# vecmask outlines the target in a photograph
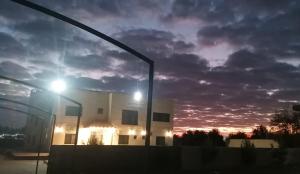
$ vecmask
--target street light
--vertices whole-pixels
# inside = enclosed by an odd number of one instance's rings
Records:
[[[142,100],[142,96],[143,97],[141,92],[139,91],[137,91],[135,92],[133,98],[134,96],[134,100],[138,102]]]
[[[50,87],[50,89],[54,92],[59,93],[63,92],[66,88],[66,84],[63,80],[59,79],[52,81]]]

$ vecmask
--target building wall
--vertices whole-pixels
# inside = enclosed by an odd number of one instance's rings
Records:
[[[275,140],[269,139],[249,139],[248,141],[256,147],[254,148],[279,148],[279,144]],[[228,147],[237,148],[241,148],[241,147],[245,140],[243,139],[230,139],[228,146]]]
[[[251,156],[254,155],[256,160],[251,164],[243,158],[243,151],[238,148],[216,147],[194,147],[190,146],[170,147],[153,147],[147,148],[139,146],[134,146],[129,148],[125,146],[79,146],[76,150],[76,154],[75,156],[73,147],[63,146],[54,146],[51,149],[48,165],[48,174],[69,173],[96,173],[100,171],[104,173],[145,173],[145,167],[151,171],[150,173],[209,173],[207,171],[215,171],[224,170],[229,173],[230,169],[235,173],[245,173],[245,169],[247,173],[250,173],[271,173],[264,170],[265,169],[271,169],[275,167],[274,171],[278,169],[277,166],[284,166],[285,171],[289,168],[296,168],[292,173],[299,173],[296,166],[300,166],[300,148],[286,149],[277,149],[263,148],[251,150]],[[283,154],[282,158],[278,159],[278,153]],[[253,172],[248,172],[248,170],[253,170]],[[147,166],[144,164],[150,164]],[[260,172],[259,169],[263,170]]]

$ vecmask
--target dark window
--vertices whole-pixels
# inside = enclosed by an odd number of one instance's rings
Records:
[[[300,111],[300,105],[294,105],[293,108],[294,111]]]
[[[65,134],[65,137],[64,144],[75,144],[75,134]]]
[[[28,135],[27,138],[27,143],[29,144],[31,139],[31,135]]]
[[[119,135],[118,144],[129,144],[129,135]]]
[[[122,124],[133,125],[138,125],[138,111],[128,110],[122,110]]]
[[[30,122],[34,122],[34,117],[32,115],[30,118]]]
[[[35,118],[35,126],[39,125],[38,124],[38,120],[39,122],[38,118]]]
[[[170,122],[170,114],[166,113],[158,113],[154,112],[153,115],[153,121],[166,122]]]
[[[31,140],[33,141],[31,143],[34,147],[35,143],[35,138],[37,138],[33,135]]]
[[[97,113],[99,114],[103,114],[103,108],[98,108]]]
[[[79,114],[79,107],[73,106],[66,106],[65,111],[65,116],[78,116]]]
[[[156,145],[160,146],[164,146],[165,144],[165,137],[161,136],[157,136],[156,139]]]

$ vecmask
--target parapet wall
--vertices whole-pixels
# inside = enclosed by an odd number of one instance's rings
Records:
[[[148,149],[142,146],[79,146],[74,150],[73,146],[53,146],[51,149],[48,166],[48,174],[73,173],[112,173],[116,172],[123,173],[146,173],[147,170],[165,173],[172,173],[176,171],[199,171],[205,169],[222,169],[240,167],[246,165],[256,166],[281,165],[289,164],[300,165],[300,149],[252,149],[249,151],[243,151],[239,148],[220,148],[182,147],[159,147],[155,146]]]

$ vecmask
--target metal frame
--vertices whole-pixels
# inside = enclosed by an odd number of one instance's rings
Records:
[[[77,146],[77,142],[79,131],[80,122],[80,118],[82,113],[82,104],[66,96],[59,94],[58,94],[47,89],[43,87],[32,84],[19,80],[4,76],[0,75],[0,79],[8,80],[11,81],[22,84],[26,86],[27,86],[41,90],[48,92],[54,95],[58,96],[79,106],[79,112],[77,118],[76,128],[75,143],[75,147]]]
[[[38,116],[34,114],[29,113],[24,111],[12,108],[4,106],[0,106],[0,109],[3,109],[12,111],[21,113],[26,115],[33,116],[39,118],[43,121],[41,127],[41,129],[39,139],[38,151],[36,164],[35,173],[36,174],[38,173],[39,159],[40,158],[41,146],[43,139],[42,134],[43,136],[43,132],[45,121],[48,118]],[[8,100],[2,100],[5,101],[22,105],[29,107],[31,107],[32,106],[21,102],[16,101],[7,99]],[[52,116],[52,113],[48,112],[36,107],[32,107],[46,113],[50,113]],[[55,119],[56,116],[57,115],[53,115]],[[3,99],[2,97],[1,100]],[[53,134],[52,137],[53,139]]]
[[[48,92],[52,94],[60,97],[78,105],[79,107],[79,112],[77,117],[76,132],[75,138],[74,151],[76,150],[77,144],[78,135],[79,133],[80,119],[82,112],[82,104],[66,96],[61,95],[53,92],[45,88],[35,85],[22,81],[4,76],[0,75],[0,79],[2,79],[12,81],[18,83],[34,88]],[[18,104],[25,106],[34,108],[38,110],[42,111],[46,113],[50,113],[37,107],[27,104],[9,99],[4,98],[0,98],[0,100],[13,103]],[[0,109],[5,109],[21,113],[29,115],[36,116],[34,115],[24,111],[3,106],[0,106]],[[54,116],[52,131],[50,149],[51,147],[53,142],[55,125],[56,123],[56,115],[52,113],[50,114]],[[38,152],[38,154],[35,173],[37,174],[38,171],[39,159],[41,147],[41,143],[40,145],[39,143]],[[40,143],[43,141],[42,140],[42,132],[41,130],[40,137]],[[35,117],[42,118],[44,122],[45,118],[37,116]],[[42,126],[42,131],[43,129],[43,124]]]
[[[75,20],[49,9],[35,3],[25,0],[11,0],[11,1],[27,7],[53,17],[77,27],[102,39],[128,52],[147,63],[149,66],[149,77],[148,75],[149,80],[148,87],[147,108],[147,112],[146,133],[145,145],[146,147],[150,146],[151,125],[152,105],[153,86],[154,70],[154,61],[150,59],[144,55],[124,44],[110,37],[109,36],[94,29]],[[78,135],[77,134],[75,138],[76,144],[74,145],[77,145],[77,141]],[[79,124],[78,122],[77,128],[79,128]],[[79,120],[80,122],[80,116],[79,118],[78,116]]]
[[[43,112],[47,114],[53,115],[51,114],[53,113],[44,110],[38,107],[25,103],[9,99],[0,97],[0,101],[3,101],[12,103],[21,105],[29,107]]]

